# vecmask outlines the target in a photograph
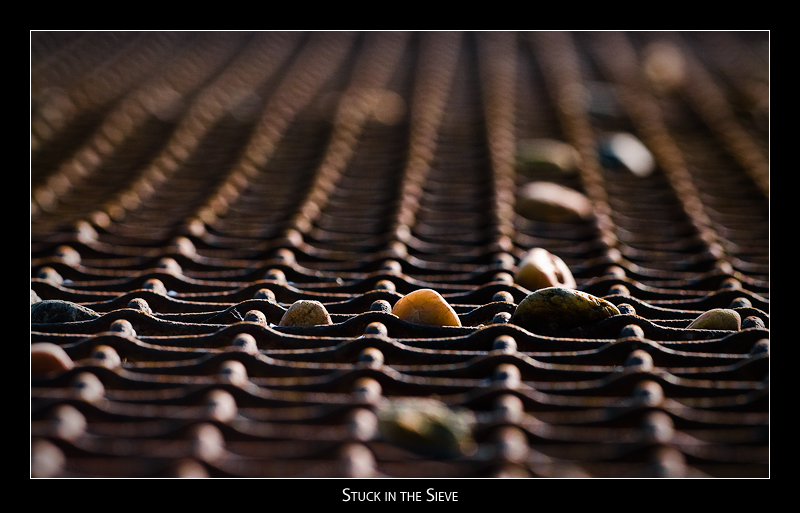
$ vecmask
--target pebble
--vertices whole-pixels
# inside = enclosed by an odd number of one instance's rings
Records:
[[[542,248],[532,248],[523,258],[514,277],[515,283],[530,290],[537,290],[543,288],[557,286],[574,289],[578,286],[568,267],[562,259]]]
[[[522,185],[517,191],[515,206],[515,211],[521,216],[529,220],[559,222],[579,221],[589,219],[593,212],[592,203],[584,194],[569,188],[553,182],[546,182],[536,181]]]
[[[477,447],[472,436],[472,429],[476,421],[474,414],[469,410],[449,407],[440,401],[429,398],[398,398],[383,402],[378,409],[377,413],[379,433],[388,441],[422,452],[446,456],[473,455]]]
[[[39,376],[54,373],[59,373],[74,368],[74,363],[72,360],[62,348],[56,344],[43,342],[31,344],[31,372],[32,376]]]
[[[512,320],[514,324],[531,331],[549,331],[569,329],[592,324],[620,313],[617,307],[605,300],[581,291],[559,287],[548,287],[533,292],[520,302],[516,309]]]
[[[551,139],[529,139],[518,142],[516,158],[517,170],[520,174],[530,177],[535,177],[537,173],[556,172],[571,174],[575,173],[580,159],[580,153],[571,145],[562,141]]]
[[[460,319],[453,309],[439,293],[431,289],[421,289],[410,293],[396,302],[392,310],[393,314],[406,321],[413,323],[437,326],[461,326]]]
[[[730,309],[718,309],[720,308],[707,311],[696,318],[688,327],[688,329],[702,329],[725,330],[739,331],[741,328],[741,318],[738,312]]]
[[[325,307],[321,302],[313,300],[299,300],[294,302],[282,317],[278,326],[301,326],[328,325],[332,324],[331,318]]]
[[[654,156],[638,138],[629,133],[620,132],[609,135],[601,140],[598,150],[601,165],[609,169],[626,169],[638,177],[645,177],[651,175],[655,169],[656,165]]]
[[[98,313],[86,307],[71,302],[60,300],[46,300],[36,302],[31,304],[31,323],[58,323],[83,321],[95,319],[101,317]]]

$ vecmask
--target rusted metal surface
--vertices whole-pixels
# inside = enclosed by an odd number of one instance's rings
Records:
[[[99,314],[77,322],[31,322],[31,344],[56,344],[72,364],[51,374],[31,373],[31,474],[36,477],[769,477],[769,348],[768,33],[458,33],[273,33],[36,33],[31,33],[31,302],[67,300]],[[514,273],[527,250],[543,247],[566,262],[579,289],[614,304],[621,313],[591,325],[545,334],[514,325],[513,313],[530,291],[514,282]],[[524,219],[514,211],[514,194],[527,179],[517,172],[515,149],[520,140],[546,137],[570,143],[581,158],[575,174],[542,170],[537,177],[584,193],[594,207],[590,218],[566,222]],[[388,400],[429,397],[472,416],[470,449],[455,455],[406,447],[378,426]],[[400,298],[423,287],[437,290],[458,314],[461,327],[427,326],[406,322],[388,311]],[[598,155],[598,142],[610,132],[629,132],[643,142],[656,161],[647,177],[607,167]],[[332,325],[278,326],[285,311],[298,299],[320,301],[330,314]],[[733,309],[742,321],[740,330],[689,329],[691,321],[713,309]],[[659,47],[678,57],[682,72],[662,84],[646,73]]]

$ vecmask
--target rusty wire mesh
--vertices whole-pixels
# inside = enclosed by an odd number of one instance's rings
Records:
[[[31,474],[36,477],[659,477],[768,477],[769,356],[768,33],[257,32],[33,32],[31,36],[31,290],[33,303],[61,299],[99,314],[76,322],[31,322],[31,343],[62,347],[72,364],[58,372],[31,376]],[[534,246],[563,258],[581,290],[620,306],[621,313],[577,332],[541,334],[509,322],[516,307],[531,291],[513,281],[519,260]],[[514,212],[514,193],[525,179],[516,171],[515,147],[533,137],[567,141],[583,158],[576,174],[540,170],[540,178],[579,190],[592,202],[593,215],[580,221],[531,221]],[[376,410],[383,400],[428,396],[474,414],[474,448],[455,456],[415,451],[389,440],[377,427]],[[433,327],[406,322],[379,307],[424,287],[439,291],[458,313],[462,327]],[[655,156],[656,171],[644,177],[607,168],[598,158],[597,141],[602,133],[634,133]],[[300,299],[321,301],[333,324],[307,327],[277,325],[289,306]],[[647,57],[658,44],[677,50],[683,70],[678,85],[654,80]],[[743,319],[739,331],[687,328],[697,316],[714,308],[733,309]]]

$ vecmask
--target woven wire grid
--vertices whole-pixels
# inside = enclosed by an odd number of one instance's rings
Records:
[[[768,32],[367,32],[32,32],[31,37],[31,302],[66,301],[92,313],[81,321],[31,322],[31,346],[63,349],[68,365],[31,380],[31,476],[47,477],[769,477],[769,335]],[[514,310],[532,291],[514,281],[520,261],[535,246],[563,258],[580,290],[615,304],[621,313],[577,330],[544,334],[513,323]],[[535,178],[578,190],[592,203],[592,215],[580,220],[529,220],[514,211],[514,193],[531,178],[519,173],[516,152],[519,142],[540,137],[568,142],[581,158],[577,171],[539,170]],[[471,415],[470,446],[453,454],[403,445],[382,430],[379,418],[387,401],[425,397]],[[653,153],[656,169],[642,177],[605,166],[596,148],[604,133],[632,133]],[[385,309],[418,289],[435,289],[453,307],[462,326],[426,326],[400,319]],[[284,313],[298,300],[319,300],[330,314],[331,325],[280,326]],[[735,310],[742,322],[739,330],[691,329],[692,320],[713,309]],[[657,65],[665,55],[679,58],[679,82]]]

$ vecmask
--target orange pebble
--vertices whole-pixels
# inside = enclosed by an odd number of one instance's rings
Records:
[[[413,323],[438,326],[461,326],[460,319],[454,310],[439,293],[431,289],[420,289],[409,294],[398,300],[392,309],[392,313],[402,319]]]

